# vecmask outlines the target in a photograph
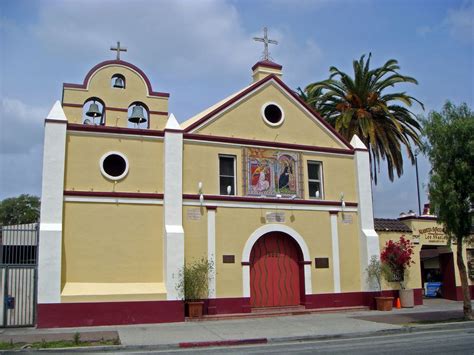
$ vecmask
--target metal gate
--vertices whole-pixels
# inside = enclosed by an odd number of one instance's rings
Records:
[[[39,231],[39,223],[27,224],[5,226],[1,226],[0,253],[0,299],[4,301],[0,303],[0,327],[21,327],[34,326],[36,322],[37,284],[37,263]]]

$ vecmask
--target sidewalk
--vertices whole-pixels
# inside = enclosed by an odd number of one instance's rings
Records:
[[[178,347],[241,343],[286,341],[308,339],[360,336],[381,333],[412,331],[416,328],[423,329],[433,328],[433,325],[416,325],[407,327],[407,323],[418,320],[441,321],[462,317],[462,302],[429,300],[424,305],[410,309],[395,309],[391,312],[365,311],[335,313],[246,319],[193,322],[157,324],[79,328],[45,329],[26,328],[22,329],[4,329],[0,331],[0,341],[9,343],[11,338],[14,342],[24,342],[57,340],[61,337],[68,340],[72,339],[75,333],[79,331],[82,340],[114,339],[119,336],[122,346],[130,347]],[[474,322],[467,323],[456,323],[460,326],[474,326]],[[446,323],[438,326],[448,326]]]

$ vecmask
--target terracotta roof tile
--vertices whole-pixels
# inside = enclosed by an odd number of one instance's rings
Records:
[[[404,232],[411,233],[412,231],[407,225],[397,219],[374,218],[374,222],[375,230],[378,231],[387,231]]]

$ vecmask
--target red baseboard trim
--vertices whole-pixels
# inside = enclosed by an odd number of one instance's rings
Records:
[[[138,301],[134,302],[105,302],[83,303],[38,304],[37,311],[38,317],[37,328],[73,327],[115,325],[178,322],[184,321],[184,305],[182,301]]]
[[[208,299],[204,301],[205,314],[213,315],[220,314],[247,313],[251,313],[250,298],[217,298],[215,299]]]

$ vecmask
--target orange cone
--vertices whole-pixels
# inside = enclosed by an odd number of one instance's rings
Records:
[[[396,307],[397,309],[401,309],[401,304],[400,299],[401,298],[397,297],[396,302]]]

